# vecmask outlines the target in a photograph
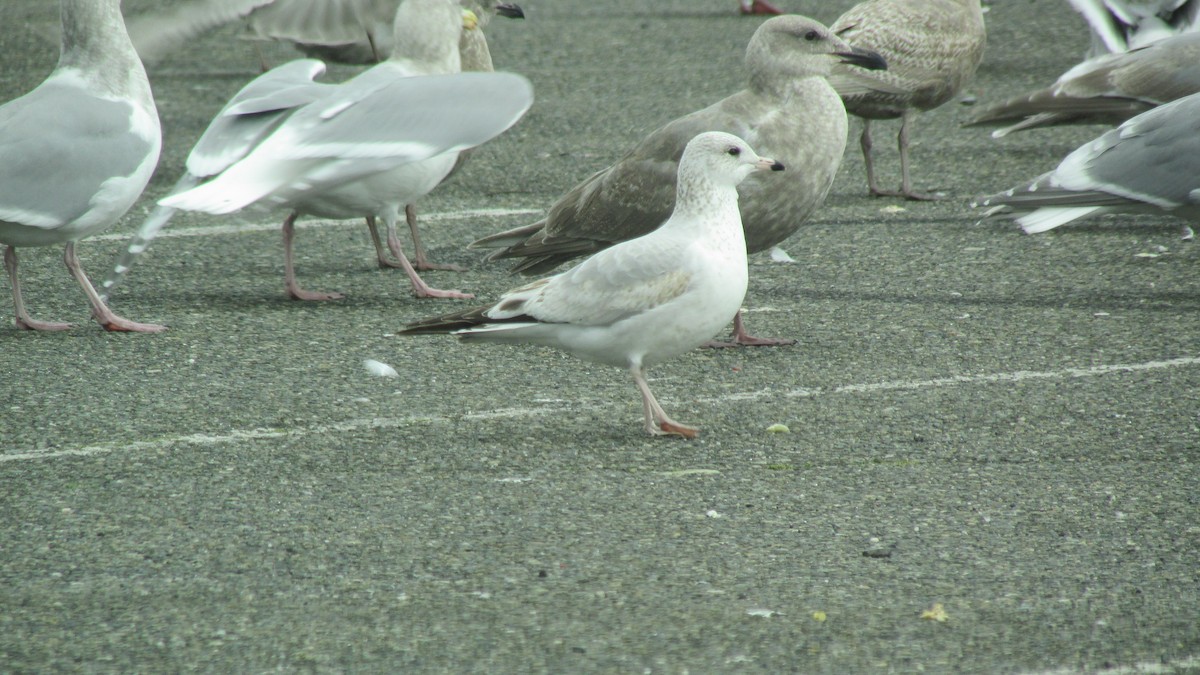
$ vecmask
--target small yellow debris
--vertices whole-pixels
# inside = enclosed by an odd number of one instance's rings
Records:
[[[769,433],[790,433],[790,428],[786,425],[777,423],[769,426],[766,430]]]
[[[890,205],[882,208],[879,210],[883,213],[890,213],[888,214],[901,213],[908,211],[903,207],[895,205]]]
[[[818,610],[812,612],[812,617],[815,621],[820,622],[825,622],[827,618],[826,613],[823,611]]]
[[[920,616],[921,619],[931,620],[941,622],[947,621],[949,617],[942,603],[935,603],[928,609],[923,611]]]

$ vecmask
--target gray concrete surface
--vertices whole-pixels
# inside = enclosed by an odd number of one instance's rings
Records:
[[[651,372],[657,393],[677,419],[703,425],[697,442],[644,437],[636,392],[626,375],[538,348],[465,347],[449,339],[397,339],[402,322],[466,304],[412,299],[402,274],[377,270],[362,225],[322,223],[299,234],[300,277],[309,288],[346,291],[342,302],[304,305],[284,298],[277,219],[183,216],[112,299],[118,313],[171,326],[162,336],[106,334],[87,319],[85,301],[52,248],[24,252],[24,280],[34,316],[80,323],[61,335],[0,331],[0,672],[1123,672],[1200,671],[1200,506],[1197,501],[1200,362],[1200,248],[1179,240],[1177,220],[1122,216],[1028,237],[1006,222],[977,225],[967,200],[1045,171],[1100,128],[1029,132],[996,143],[984,131],[957,128],[969,111],[955,103],[923,117],[916,132],[916,185],[953,195],[933,205],[867,199],[855,138],[825,210],[787,244],[794,265],[754,258],[747,304],[752,330],[799,339],[793,348],[692,353]],[[582,177],[612,161],[647,130],[740,88],[739,53],[759,20],[733,16],[734,0],[526,0],[527,21],[493,23],[495,61],[534,80],[538,99],[530,115],[421,206],[433,256],[470,267],[469,272],[428,274],[431,282],[492,297],[515,281],[463,246],[475,237],[526,222]],[[100,277],[149,206],[178,176],[190,145],[225,99],[256,73],[256,51],[229,29],[186,45],[151,72],[167,136],[163,161],[147,195],[113,233],[80,246],[85,265]],[[989,13],[989,50],[971,94],[990,101],[1050,80],[1084,54],[1084,25],[1061,0],[996,0]],[[19,95],[51,70],[57,48],[40,36],[56,12],[49,0],[6,0],[0,8],[0,99]],[[789,9],[831,22],[851,1],[782,0]],[[368,357],[394,365],[399,379],[372,378],[360,365]],[[895,150],[882,146],[882,171],[898,177]],[[289,49],[267,46],[269,60],[290,59]],[[921,618],[937,602],[947,620]],[[131,13],[155,3],[126,0]],[[879,145],[896,129],[880,124]]]

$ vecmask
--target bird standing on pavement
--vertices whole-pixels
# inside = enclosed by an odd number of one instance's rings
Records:
[[[851,45],[879,52],[889,64],[886,71],[868,72],[858,68],[838,67],[830,77],[830,82],[841,96],[849,113],[863,119],[863,130],[860,139],[870,194],[876,196],[902,196],[909,199],[930,199],[934,196],[913,190],[910,174],[910,145],[911,127],[917,113],[938,107],[958,94],[974,74],[983,57],[986,35],[980,0],[869,0],[852,7],[833,24],[831,30]],[[871,121],[902,118],[898,139],[902,178],[900,192],[881,189],[876,179],[872,158]]]
[[[12,285],[18,328],[55,331],[71,327],[67,324],[32,320],[25,307],[18,277],[17,247],[65,245],[65,263],[91,302],[93,316],[106,330],[146,332],[164,331],[163,326],[133,322],[114,314],[95,290],[81,266],[75,247],[76,241],[108,228],[127,212],[141,194],[156,167],[161,146],[160,124],[147,76],[125,30],[118,0],[61,0],[62,41],[60,59],[54,72],[33,91],[0,107],[0,243],[6,244],[4,260]]]
[[[752,176],[739,186],[741,215],[749,253],[768,249],[792,235],[823,202],[843,157],[847,132],[846,110],[825,77],[839,61],[873,69],[886,67],[877,53],[852,48],[821,24],[806,17],[791,15],[768,19],[755,31],[746,50],[747,88],[708,107],[675,120],[652,132],[615,164],[588,177],[551,206],[546,217],[536,223],[486,237],[471,245],[477,247],[502,248],[489,259],[523,258],[514,269],[523,274],[545,273],[568,261],[652,231],[670,215],[675,195],[676,168],[685,145],[700,132],[715,130],[735,134],[792,169],[784,176]],[[734,344],[765,345],[793,342],[747,335],[739,314],[735,321]]]
[[[657,230],[600,251],[573,269],[504,293],[498,303],[412,323],[402,334],[452,333],[465,341],[531,343],[560,348],[582,359],[628,369],[641,393],[646,431],[652,435],[675,434],[690,438],[697,435],[697,429],[672,420],[651,393],[645,374],[646,368],[699,346],[720,331],[736,314],[744,297],[748,278],[745,241],[737,204],[737,184],[755,171],[783,171],[780,162],[758,156],[745,141],[728,133],[702,132],[687,144],[679,163],[676,200],[670,217]]]

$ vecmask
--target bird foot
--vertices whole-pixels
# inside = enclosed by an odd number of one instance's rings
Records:
[[[658,427],[649,429],[652,435],[677,435],[689,439],[693,439],[697,437],[699,433],[699,428],[681,424],[668,419],[658,420]]]
[[[432,288],[426,285],[421,287],[414,287],[412,292],[415,297],[422,298],[461,299],[471,299],[475,297],[475,294],[461,292],[456,290],[445,290]]]
[[[106,331],[115,332],[129,332],[152,333],[162,332],[168,330],[166,325],[139,323],[115,316],[107,320],[100,321],[101,325]]]
[[[287,289],[289,297],[295,300],[308,301],[321,301],[336,300],[344,298],[344,294],[333,292],[325,292],[307,291],[297,287],[291,287]]]
[[[947,199],[948,195],[938,192],[923,193],[912,190],[885,190],[877,188],[871,188],[869,192],[871,197],[900,197],[910,201],[938,201]]]
[[[742,2],[740,6],[739,13],[743,15],[780,15],[784,13],[782,10],[765,0],[754,0],[751,2]]]
[[[23,318],[19,317],[15,320],[15,325],[19,330],[59,331],[71,329],[73,325],[68,323],[36,321],[27,317]]]

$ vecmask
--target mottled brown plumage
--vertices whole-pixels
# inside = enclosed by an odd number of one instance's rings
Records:
[[[829,81],[841,96],[848,112],[863,119],[862,146],[871,194],[901,196],[913,199],[929,198],[912,189],[908,158],[910,126],[916,113],[938,107],[953,98],[973,76],[983,56],[986,34],[979,0],[871,0],[855,6],[840,17],[830,29],[851,45],[879,52],[889,62],[887,71],[870,72],[844,67],[836,68]],[[880,189],[875,179],[871,155],[870,121],[902,117],[899,142],[902,176],[901,190],[897,192]]]

